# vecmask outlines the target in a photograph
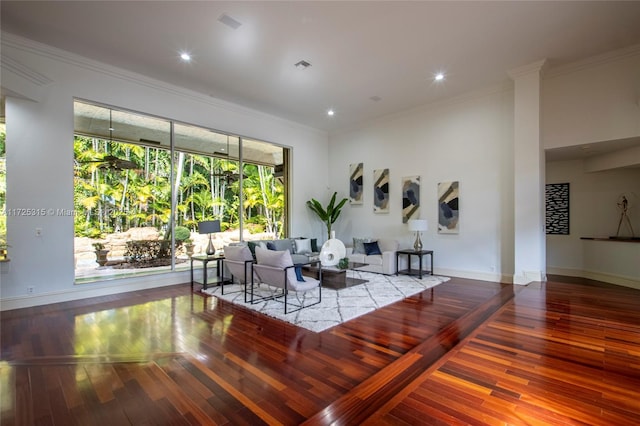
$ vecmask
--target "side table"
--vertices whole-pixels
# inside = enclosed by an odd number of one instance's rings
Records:
[[[231,283],[230,279],[224,277],[223,265],[224,256],[214,255],[192,255],[190,261],[191,285],[191,289],[193,292],[194,283],[203,285],[203,290],[207,289],[209,284],[218,284],[222,286],[226,283]],[[194,261],[198,261],[203,263],[203,275],[202,282],[198,282],[194,277]],[[217,275],[211,282],[208,282],[208,263],[215,261],[216,263]]]
[[[402,274],[414,276],[418,276],[421,280],[422,278],[423,272],[433,275],[433,250],[421,250],[417,251],[412,249],[405,249],[396,251],[396,275]],[[399,262],[398,261],[400,255],[406,255],[408,260],[408,269],[400,271],[398,269]],[[430,256],[430,271],[423,271],[423,258],[426,254]],[[417,256],[419,260],[419,268],[417,271],[412,269],[411,264],[411,256]]]

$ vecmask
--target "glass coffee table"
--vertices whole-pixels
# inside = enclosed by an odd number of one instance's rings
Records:
[[[366,263],[350,262],[346,269],[341,269],[336,266],[328,266],[322,267],[322,286],[325,287],[335,289],[342,289],[364,283],[368,281],[363,279],[348,276],[347,272],[367,265]],[[319,265],[303,266],[303,274],[314,278],[318,280],[318,275]]]

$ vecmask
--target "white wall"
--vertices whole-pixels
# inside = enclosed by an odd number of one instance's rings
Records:
[[[348,241],[355,236],[382,236],[399,238],[406,247],[412,245],[413,237],[401,223],[400,180],[403,176],[422,175],[421,216],[429,220],[430,228],[423,239],[426,248],[435,249],[435,269],[437,273],[481,279],[509,281],[514,271],[513,188],[514,173],[513,156],[513,91],[507,90],[479,93],[383,118],[330,137],[330,186],[344,196],[348,196],[348,172],[350,163],[365,162],[364,206],[347,206],[335,229],[339,238]],[[543,75],[542,92],[542,138],[545,149],[640,136],[640,45],[552,70]],[[547,240],[547,265],[550,273],[561,271],[577,276],[588,274],[606,281],[629,284],[627,278],[615,279],[614,274],[638,279],[637,269],[621,269],[619,259],[638,259],[625,265],[640,264],[637,250],[640,245],[631,243],[606,247],[612,254],[606,263],[589,244],[585,249],[580,242],[550,236]],[[459,235],[438,235],[436,229],[437,211],[436,184],[448,180],[460,180],[461,225]],[[372,172],[378,168],[389,168],[391,175],[391,212],[387,215],[375,215],[372,211]],[[620,172],[618,188],[640,184],[636,170]],[[598,185],[608,185],[611,178],[599,179],[592,177],[584,185],[595,185],[592,193],[587,192],[586,198],[601,196]],[[589,210],[573,210],[572,225],[595,213]],[[610,230],[589,228],[591,232],[616,232]],[[598,213],[599,217],[615,215],[610,213]],[[553,180],[554,170],[546,178]]]
[[[549,273],[579,276],[640,288],[640,243],[586,241],[579,237],[607,237],[615,234],[619,215],[616,205],[617,197],[624,192],[631,192],[640,197],[640,168],[606,168],[638,164],[638,150],[634,148],[581,161],[548,162],[546,174],[547,183],[569,182],[571,186],[570,236],[547,236],[547,264]],[[640,137],[640,44],[549,71],[545,76],[543,87],[543,142],[546,149],[622,139]],[[634,229],[640,227],[640,208],[634,207],[631,212]]]
[[[511,85],[473,94],[433,106],[417,109],[375,121],[360,128],[330,136],[330,186],[342,196],[348,197],[349,164],[364,162],[364,204],[357,206],[346,205],[335,227],[338,238],[348,242],[354,237],[391,237],[400,240],[403,247],[412,247],[414,237],[401,220],[401,177],[421,175],[420,216],[429,221],[429,230],[422,235],[425,248],[434,250],[434,268],[436,273],[491,280],[508,280],[513,271],[513,92]],[[437,198],[437,183],[456,180],[460,182],[460,233],[456,235],[437,234],[438,203]],[[373,169],[390,168],[390,212],[386,214],[373,214]]]
[[[545,149],[570,146],[602,141],[606,141],[640,136],[640,45],[625,50],[613,52],[603,56],[549,71],[544,77],[543,92],[543,139]]]
[[[548,162],[546,169],[546,183],[570,183],[570,235],[547,235],[547,263],[549,272],[559,274],[592,278],[625,285],[631,285],[631,280],[640,285],[640,243],[581,240],[580,237],[595,237],[606,238],[616,235],[620,214],[617,204],[619,196],[623,194],[630,195],[631,206],[629,216],[636,235],[640,237],[640,174],[640,168],[619,169],[589,173],[584,171],[583,160]],[[630,236],[629,229],[623,226],[620,236]]]
[[[2,82],[3,92],[27,96],[36,101],[9,97],[6,102],[7,136],[7,208],[73,209],[73,98],[77,97],[276,143],[293,148],[291,223],[292,235],[307,235],[310,224],[316,224],[304,202],[327,188],[328,137],[326,133],[256,111],[181,89],[8,34],[2,33]],[[2,309],[37,304],[129,290],[136,287],[153,286],[162,281],[158,277],[74,286],[73,241],[73,218],[46,214],[38,217],[8,216],[8,239],[11,261],[2,267],[1,281]],[[186,282],[185,274],[176,274],[174,281],[163,279],[162,283]],[[35,286],[35,296],[25,296],[28,286]],[[35,237],[35,228],[42,228],[42,237]]]

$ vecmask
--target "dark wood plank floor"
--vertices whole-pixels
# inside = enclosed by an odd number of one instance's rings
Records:
[[[191,294],[188,284],[6,312],[1,313],[0,424],[100,425],[105,424],[390,424],[640,424],[640,291],[591,281],[552,277],[549,282],[521,287],[455,278],[430,290],[321,333],[313,333],[218,300]]]

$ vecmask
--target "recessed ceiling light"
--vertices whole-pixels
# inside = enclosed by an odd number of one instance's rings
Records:
[[[442,73],[438,73],[434,76],[434,80],[436,81],[440,81],[444,80],[444,74]]]
[[[242,24],[242,23],[233,18],[226,14],[222,14],[218,19],[218,21],[231,28],[235,30],[235,29],[239,28]]]
[[[299,69],[305,69],[311,66],[311,65],[308,61],[302,60],[293,65]]]
[[[327,115],[330,116],[334,116],[335,113],[333,109],[330,109],[327,111]]]
[[[183,61],[188,62],[192,59],[191,58],[190,54],[186,53],[187,52],[182,52],[180,55],[180,57]]]

